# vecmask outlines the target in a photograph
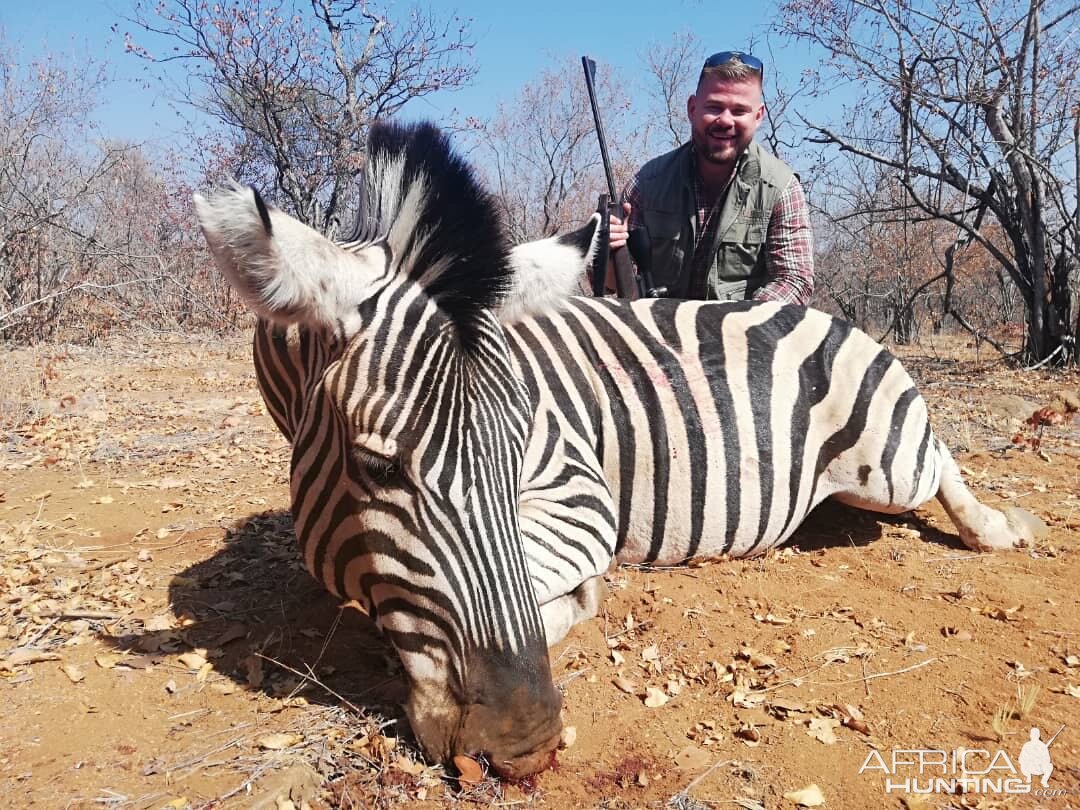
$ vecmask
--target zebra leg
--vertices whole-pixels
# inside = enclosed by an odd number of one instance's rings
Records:
[[[562,640],[573,626],[597,615],[600,605],[607,594],[607,585],[602,575],[597,575],[585,581],[570,593],[556,598],[539,606],[545,630],[547,643],[551,646]]]
[[[942,474],[937,497],[958,529],[961,539],[967,547],[982,551],[1019,548],[1029,546],[1045,537],[1048,531],[1046,526],[1038,517],[1018,507],[1009,507],[1003,512],[981,504],[972,494],[962,479],[959,469],[946,448],[942,446],[940,450],[944,453]]]

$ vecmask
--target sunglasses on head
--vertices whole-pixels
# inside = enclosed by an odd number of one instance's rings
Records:
[[[722,51],[714,54],[707,58],[702,69],[715,68],[733,62],[741,63],[763,75],[764,67],[762,61],[751,54],[737,51]]]

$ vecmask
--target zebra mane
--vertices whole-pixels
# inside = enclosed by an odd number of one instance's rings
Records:
[[[368,136],[367,165],[361,179],[359,212],[353,228],[345,240],[352,244],[386,240],[398,273],[419,283],[466,337],[479,312],[496,308],[511,288],[514,271],[509,260],[510,252],[493,198],[480,186],[471,167],[452,150],[448,137],[431,123],[401,124],[380,122],[373,125]]]

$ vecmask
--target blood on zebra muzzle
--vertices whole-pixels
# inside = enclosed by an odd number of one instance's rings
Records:
[[[405,708],[418,741],[428,757],[446,763],[457,755],[482,756],[501,777],[509,779],[519,779],[550,767],[560,739],[562,724],[560,714],[562,699],[550,676],[550,667],[546,647],[541,643],[540,647],[523,653],[477,653],[470,657],[468,681],[462,695],[454,695],[444,681],[414,682]]]

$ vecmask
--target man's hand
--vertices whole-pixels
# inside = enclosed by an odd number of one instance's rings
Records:
[[[624,247],[627,243],[629,231],[627,224],[628,219],[631,212],[631,204],[623,202],[624,216],[622,220],[618,219],[615,215],[610,215],[610,236],[609,243],[611,251]]]

